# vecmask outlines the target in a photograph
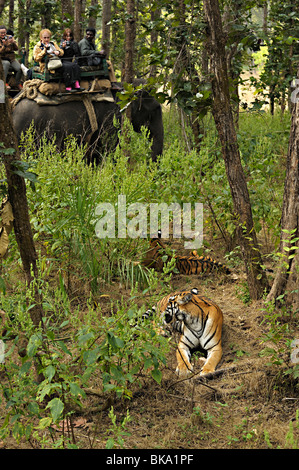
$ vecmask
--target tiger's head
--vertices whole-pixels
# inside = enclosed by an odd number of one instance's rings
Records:
[[[145,256],[144,260],[142,261],[142,265],[148,268],[152,268],[161,273],[163,270],[164,263],[162,259],[162,256],[166,248],[164,244],[161,239],[161,234],[162,236],[161,230],[159,230],[157,236],[152,237],[150,240],[150,247]]]
[[[177,293],[169,298],[164,312],[163,313],[165,322],[170,324],[173,320],[184,321],[186,315],[184,311],[190,302],[191,302],[194,295],[198,295],[198,291],[196,287],[190,290]],[[185,306],[182,310],[181,306]]]

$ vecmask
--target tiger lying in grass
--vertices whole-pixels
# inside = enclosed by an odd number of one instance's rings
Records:
[[[231,273],[229,269],[221,263],[208,256],[199,256],[196,251],[192,251],[191,256],[183,256],[175,255],[176,263],[176,267],[180,274],[192,275],[193,274],[209,273],[214,270],[218,270],[227,274]],[[166,261],[164,261],[166,253],[166,247],[158,235],[158,238],[152,238],[150,241],[150,249],[147,251],[146,256],[141,265],[152,268],[159,272],[162,272],[164,264],[172,259],[168,255]]]
[[[212,301],[202,296],[198,296],[198,290],[194,287],[193,289],[170,294],[160,300],[156,306],[146,312],[142,317],[146,318],[150,317],[154,314],[158,314],[163,320],[167,330],[180,332],[181,334],[176,352],[177,364],[176,372],[181,376],[186,376],[192,372],[193,368],[190,362],[191,356],[191,351],[201,347],[206,352],[207,356],[200,374],[203,375],[214,371],[222,356],[222,332],[223,314],[220,308]]]

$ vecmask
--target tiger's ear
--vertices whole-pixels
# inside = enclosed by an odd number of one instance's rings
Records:
[[[191,291],[192,294],[197,295],[198,293],[198,289],[196,288],[192,288]]]
[[[192,293],[190,292],[191,293],[187,293],[186,296],[185,294],[183,298],[178,301],[179,304],[183,305],[188,303],[192,298]]]

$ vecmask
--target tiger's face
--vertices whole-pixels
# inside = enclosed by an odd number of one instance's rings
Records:
[[[188,304],[192,305],[192,297],[198,294],[198,289],[194,288],[190,291],[185,291],[181,292],[169,297],[167,305],[165,310],[163,313],[165,322],[168,324],[175,320],[182,322],[186,319],[186,315],[188,314]]]

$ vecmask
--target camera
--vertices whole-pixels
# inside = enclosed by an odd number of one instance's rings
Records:
[[[44,48],[48,51],[50,48],[50,46],[48,46],[43,43],[41,43],[41,49],[45,49]]]

